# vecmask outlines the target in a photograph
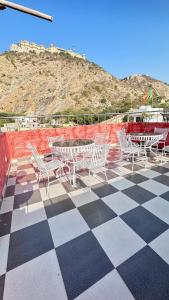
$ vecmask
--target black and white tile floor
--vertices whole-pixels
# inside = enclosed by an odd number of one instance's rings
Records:
[[[75,190],[63,179],[50,186],[50,200],[46,194],[46,190],[42,182],[38,187],[35,169],[29,161],[22,160],[14,164],[11,168],[5,196],[0,212],[0,299],[7,300],[63,300],[67,299],[86,300],[98,299],[103,300],[158,300],[169,299],[169,163],[158,166],[150,163],[145,170],[137,164],[135,174],[131,174],[131,167],[129,163],[122,164],[108,163],[108,173],[109,183],[104,183],[103,173],[98,173],[98,177],[89,178],[92,185],[92,193],[86,190],[86,183],[89,179],[87,173],[83,172],[81,178],[78,182],[78,186]]]

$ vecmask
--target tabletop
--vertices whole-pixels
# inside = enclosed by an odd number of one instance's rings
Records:
[[[156,133],[152,132],[133,132],[128,134],[132,140],[140,141],[144,141],[159,140],[163,139],[163,134]]]
[[[159,136],[160,135],[161,137],[162,134],[151,132],[133,132],[128,134],[131,136]]]
[[[58,147],[76,147],[85,146],[89,145],[94,144],[94,141],[89,139],[71,139],[69,140],[64,140],[59,142],[55,142],[54,141],[53,146]]]

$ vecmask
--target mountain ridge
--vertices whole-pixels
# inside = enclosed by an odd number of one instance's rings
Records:
[[[6,112],[28,114],[50,114],[68,111],[83,111],[97,112],[113,110],[119,111],[129,107],[131,103],[134,107],[141,105],[141,100],[143,95],[147,90],[150,85],[157,89],[160,95],[166,102],[169,98],[169,85],[159,80],[143,74],[129,76],[122,79],[118,79],[93,62],[76,57],[73,57],[67,53],[52,53],[44,52],[38,54],[34,52],[25,53],[21,53],[13,51],[8,51],[0,55],[0,112]]]

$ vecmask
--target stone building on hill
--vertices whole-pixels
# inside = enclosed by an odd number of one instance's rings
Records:
[[[71,50],[66,50],[62,48],[59,48],[53,45],[53,44],[49,47],[47,48],[42,45],[38,45],[35,43],[31,43],[27,41],[23,40],[16,44],[12,44],[10,47],[10,51],[20,52],[24,53],[23,52],[27,53],[33,51],[37,53],[46,52],[46,51],[52,53],[59,53],[57,54],[63,53],[71,55],[73,57],[75,57],[80,58],[85,60],[85,56],[84,54],[82,55]]]

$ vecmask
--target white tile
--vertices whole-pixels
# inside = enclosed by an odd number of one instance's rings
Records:
[[[67,298],[65,290],[61,273],[56,255],[55,250],[52,250],[20,266],[10,271],[6,275],[6,280],[5,285],[4,296],[3,300],[48,300],[46,299],[55,300],[67,300]]]
[[[129,164],[130,163],[125,160],[117,160],[113,162],[119,167],[122,166],[120,167],[124,166],[129,165]]]
[[[81,215],[77,209],[73,209],[69,211],[68,211],[63,214],[61,214],[52,218],[48,219],[48,221],[50,228],[55,247],[59,246],[84,233],[90,230],[88,226]]]
[[[116,270],[113,270],[113,271],[109,273],[79,296],[74,300],[91,300],[95,299],[106,300],[134,300],[133,296],[124,282],[121,278],[119,274]]]
[[[13,210],[14,196],[9,196],[11,197],[7,197],[3,199],[0,211],[0,214],[8,212]]]
[[[149,246],[157,253],[169,264],[169,230],[166,231],[150,243]]]
[[[16,184],[16,177],[10,177],[12,178],[8,178],[7,182],[7,186],[11,186]]]
[[[124,167],[119,166],[121,167],[114,168],[113,171],[114,172],[119,175],[121,176],[126,175],[132,172],[131,171],[131,170],[128,169]]]
[[[0,237],[0,276],[6,273],[7,260],[8,256],[9,240],[10,235],[7,235]]]
[[[154,178],[155,177],[159,176],[159,173],[154,171],[150,169],[142,169],[144,170],[137,171],[137,173],[150,179]]]
[[[168,224],[169,224],[169,202],[165,200],[160,197],[157,197],[143,204],[144,207],[152,213]]]
[[[146,244],[129,226],[118,217],[117,217],[112,220],[107,222],[100,226],[92,230],[97,239],[106,253],[109,258],[112,262],[115,267],[116,267],[126,260],[146,245]]]
[[[160,195],[168,191],[168,187],[167,186],[155,181],[151,179],[148,180],[139,184],[139,186],[140,186],[145,189],[155,194],[156,195]]]
[[[33,184],[29,182],[30,183],[25,182],[24,183],[16,184],[15,189],[15,195],[16,195],[30,191],[32,191],[38,189],[38,184]]]
[[[89,191],[87,192],[81,189],[77,191],[76,190],[77,195],[72,196],[72,193],[70,193],[70,196],[72,200],[76,207],[78,207],[91,202],[97,200],[99,198],[95,193],[91,191],[91,192]]]
[[[42,200],[47,200],[47,199],[56,197],[61,195],[66,194],[66,190],[65,189],[61,183],[57,183],[53,185],[51,183],[49,186],[49,196],[47,193],[47,189],[46,187],[40,188],[40,192],[41,194]]]
[[[32,161],[30,160],[19,160],[17,163],[18,166],[23,166],[24,165],[31,164],[32,166]],[[26,168],[26,170],[27,170],[27,169]]]
[[[124,179],[123,176],[118,176],[114,178],[112,178],[108,180],[109,184],[111,184],[117,181]]]
[[[47,218],[46,215],[43,203],[42,201],[37,203],[23,207],[19,208],[14,210],[12,215],[11,232],[13,232],[39,222],[46,219]]]
[[[146,161],[146,166],[145,164],[146,169],[149,169],[155,166],[155,164],[148,161]]]
[[[163,166],[169,169],[169,162],[168,162],[164,164]],[[167,156],[168,161],[169,161],[169,156]]]
[[[116,192],[116,193],[109,195],[101,199],[118,215],[120,215],[138,206],[138,203],[137,203],[126,195],[121,192]]]
[[[110,183],[110,184],[119,190],[123,190],[128,188],[136,184],[134,184],[134,183],[124,178],[120,179],[122,178],[115,180],[115,181]]]
[[[90,186],[98,184],[104,181],[101,177],[98,176],[94,176],[90,175],[92,176],[87,176],[81,177],[81,180],[88,186]]]

